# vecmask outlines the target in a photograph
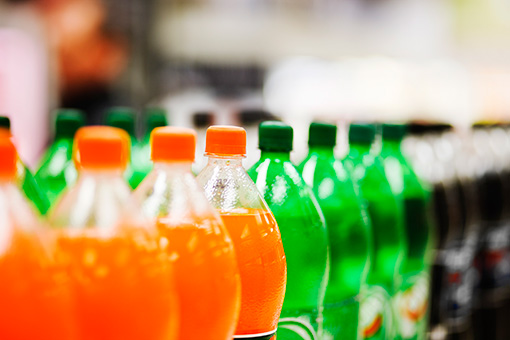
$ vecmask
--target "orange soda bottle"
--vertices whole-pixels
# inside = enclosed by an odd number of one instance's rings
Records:
[[[266,340],[274,338],[285,292],[287,268],[280,232],[274,217],[254,184],[242,166],[242,161],[246,152],[246,131],[240,127],[226,126],[212,126],[206,132],[206,154],[209,158],[208,164],[197,177],[198,182],[202,185],[209,201],[219,212],[234,243],[241,277],[241,311],[234,339],[249,339]]]
[[[128,162],[129,146],[129,137],[124,131],[111,127],[97,126],[80,128],[75,136],[80,167],[77,183],[64,194],[50,215],[50,224],[58,229],[57,248],[57,260],[65,266],[69,276],[74,315],[77,326],[77,340],[177,340],[178,310],[170,260],[160,249],[154,226],[144,221],[126,183],[121,176]]]
[[[52,259],[50,242],[44,230],[40,227],[33,211],[16,185],[17,154],[8,130],[0,129],[0,302],[0,339],[18,340],[35,339],[67,340],[72,339],[72,324],[68,317],[69,297],[63,277],[63,271],[59,271]]]
[[[154,163],[154,168],[136,190],[134,195],[142,206],[142,210],[146,217],[156,220],[161,238],[160,243],[167,244],[168,255],[175,259],[174,271],[180,304],[180,315],[179,340],[193,339],[208,340],[232,340],[239,314],[241,288],[238,268],[232,242],[219,216],[210,205],[191,172],[191,166],[195,156],[196,133],[191,129],[174,127],[160,127],[154,129],[151,135],[151,157]]]

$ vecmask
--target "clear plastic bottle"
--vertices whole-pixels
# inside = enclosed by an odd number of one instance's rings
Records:
[[[16,173],[17,155],[8,130],[0,129],[0,290],[0,338],[12,340],[42,339],[68,340],[73,338],[72,323],[69,317],[69,296],[66,290],[65,275],[55,264],[51,255],[51,243],[44,230],[39,225],[34,213],[23,196],[16,181]]]
[[[232,242],[218,214],[210,205],[191,172],[191,164],[194,158],[196,134],[192,129],[172,127],[159,127],[154,130],[151,137],[152,157],[154,168],[136,190],[134,196],[141,205],[143,213],[149,218],[156,221],[161,239],[168,243],[167,253],[175,258],[174,264],[177,290],[180,302],[180,316],[179,339],[224,340],[232,340],[239,314],[241,289],[238,267]]]
[[[212,126],[207,130],[206,143],[206,154],[209,158],[208,164],[198,176],[197,180],[204,189],[209,202],[218,210],[233,241],[241,277],[241,312],[234,339],[268,339],[276,333],[278,320],[281,312],[285,291],[287,270],[285,256],[279,229],[274,217],[254,184],[242,166],[242,161],[246,152],[246,132],[242,128],[230,126]]]
[[[154,225],[143,220],[137,204],[130,194],[130,188],[121,176],[128,162],[129,138],[124,131],[111,127],[98,126],[81,128],[75,135],[80,164],[78,182],[64,194],[50,215],[51,226],[58,230],[56,250],[61,263],[69,274],[75,316],[77,324],[77,339],[114,340],[142,339],[161,340],[176,339],[178,316],[177,298],[171,271],[171,260],[161,251]]]

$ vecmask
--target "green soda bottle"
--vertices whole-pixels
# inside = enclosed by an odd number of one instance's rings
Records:
[[[35,177],[41,188],[46,194],[50,203],[53,204],[63,190],[76,181],[77,173],[73,160],[73,142],[76,131],[85,124],[85,118],[81,111],[73,109],[61,109],[57,111],[55,127],[55,138],[53,143],[46,152],[43,157],[39,168],[35,175]]]
[[[140,144],[137,138],[136,139],[135,126],[136,115],[133,109],[126,107],[114,107],[107,110],[106,123],[107,125],[123,129],[129,134],[131,141],[131,147],[130,160],[124,173],[124,177],[132,189],[135,189],[145,176],[146,174],[143,169],[143,165],[138,162],[137,156],[139,153]]]
[[[322,310],[329,269],[328,235],[322,213],[312,191],[307,185],[294,165],[290,162],[290,154],[293,142],[293,131],[291,127],[280,122],[270,121],[259,124],[259,147],[261,151],[261,158],[248,172],[269,206],[275,217],[281,232],[283,244],[287,260],[287,287],[277,334],[277,340],[284,340],[321,339],[322,325]]]
[[[40,214],[44,215],[48,210],[50,206],[48,199],[37,183],[33,175],[26,165],[18,158],[17,165],[17,169],[16,182],[19,188],[21,188],[28,201],[32,203],[39,212]],[[5,129],[10,130],[10,119],[4,116],[0,116],[0,127]]]
[[[367,285],[362,293],[362,300],[360,308],[360,321],[363,339],[398,339],[398,321],[395,315],[394,309],[397,293],[397,288],[401,286],[399,281],[401,264],[405,253],[400,201],[393,194],[380,159],[370,151],[375,138],[376,130],[374,124],[351,124],[349,131],[349,152],[345,160],[346,165],[350,172],[352,177],[359,185],[361,194],[365,202],[372,225],[372,247],[370,257],[370,267],[367,279]]]
[[[133,158],[132,163],[137,165],[136,167],[140,174],[140,177],[143,173],[143,179],[152,170],[153,166],[150,157],[151,153],[150,136],[154,128],[166,126],[168,125],[167,118],[167,113],[165,109],[157,107],[149,107],[144,112],[146,130],[143,138],[139,145],[139,147],[133,150],[132,158]]]
[[[404,231],[407,252],[402,264],[402,285],[398,293],[397,306],[401,338],[407,340],[421,340],[426,338],[428,302],[429,297],[430,265],[428,259],[431,234],[431,226],[428,213],[430,196],[430,192],[419,179],[401,151],[401,143],[407,131],[406,125],[400,124],[382,124],[382,131],[383,141],[381,155],[383,159],[385,172],[394,195],[400,198],[403,203]]]
[[[369,248],[371,244],[371,229],[370,222],[355,185],[342,162],[334,157],[334,149],[336,145],[337,126],[321,123],[311,123],[309,131],[309,154],[299,167],[305,180],[313,189],[325,217],[329,235],[331,260],[329,277],[324,306],[324,334],[323,339],[334,339],[357,340],[361,334],[358,321],[360,302],[360,290],[365,283],[368,270]]]

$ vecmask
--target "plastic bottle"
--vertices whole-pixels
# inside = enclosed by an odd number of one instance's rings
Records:
[[[361,295],[361,287],[365,286],[369,265],[369,248],[371,244],[371,225],[365,208],[361,201],[357,187],[353,182],[347,170],[341,161],[336,159],[334,155],[334,149],[336,145],[337,126],[323,123],[311,123],[309,131],[309,154],[299,167],[305,181],[312,187],[326,220],[329,237],[331,258],[329,280],[327,288],[324,309],[324,331],[327,339],[358,339],[361,331],[358,320]]]
[[[132,189],[135,189],[145,176],[145,171],[143,168],[143,163],[138,162],[138,156],[140,153],[140,144],[136,136],[136,128],[135,123],[136,115],[133,109],[126,107],[113,107],[107,111],[106,124],[110,126],[122,129],[128,133],[131,142],[129,162],[124,175],[129,184]]]
[[[271,339],[276,332],[285,293],[286,277],[287,273],[285,256],[279,229],[274,217],[252,181],[242,166],[242,161],[246,151],[246,132],[242,128],[230,126],[212,126],[207,130],[206,141],[206,154],[209,158],[208,164],[197,177],[198,182],[204,189],[208,200],[220,214],[234,244],[241,277],[241,311],[234,339]]]
[[[50,244],[31,208],[19,189],[16,179],[18,157],[8,130],[1,128],[0,134],[0,289],[0,338],[14,340],[37,339],[45,339],[66,340],[73,339],[72,323],[69,317],[69,297],[66,291],[65,280],[65,274],[59,271],[52,260]]]
[[[384,169],[378,157],[370,151],[375,138],[375,126],[371,124],[358,124],[352,123],[349,130],[349,151],[345,163],[353,178],[360,187],[361,194],[366,203],[370,219],[372,223],[372,251],[370,255],[371,262],[367,280],[369,287],[363,294],[360,316],[363,335],[364,339],[397,339],[398,324],[393,311],[397,290],[400,285],[398,280],[404,255],[404,240],[402,224],[401,208],[397,199],[393,194],[384,173]]]
[[[382,124],[382,137],[383,141],[381,155],[383,159],[385,173],[393,193],[403,202],[404,231],[407,252],[402,264],[403,283],[397,298],[397,314],[399,319],[400,333],[403,339],[425,339],[427,328],[427,315],[429,296],[430,274],[430,263],[431,229],[429,211],[430,192],[418,178],[401,151],[401,143],[406,133],[406,126],[402,124]]]
[[[56,123],[55,138],[53,143],[42,158],[41,165],[35,175],[37,182],[45,192],[51,205],[53,204],[62,191],[67,187],[75,182],[77,177],[77,173],[72,159],[74,135],[78,129],[84,125],[85,121],[82,111],[71,109],[62,109],[57,111]]]
[[[259,147],[261,151],[261,158],[249,169],[248,173],[265,199],[274,215],[279,226],[287,260],[287,287],[277,334],[278,340],[294,339],[301,334],[307,334],[310,339],[318,339],[322,331],[323,322],[322,317],[324,298],[329,272],[329,255],[327,230],[323,215],[311,189],[307,185],[294,165],[290,162],[290,154],[293,144],[293,131],[291,127],[278,121],[269,121],[259,124]]]
[[[239,314],[241,289],[238,267],[232,242],[221,219],[210,205],[191,172],[191,164],[195,156],[195,146],[196,134],[192,129],[172,127],[159,127],[152,131],[152,158],[155,167],[136,190],[134,196],[141,205],[143,213],[149,218],[156,221],[162,240],[168,243],[167,253],[175,258],[174,264],[177,290],[180,302],[180,316],[179,339],[224,340],[232,340]]]
[[[48,210],[50,206],[49,200],[39,186],[31,172],[18,156],[16,181],[18,186],[22,188],[22,191],[29,202],[36,208],[39,213],[44,215]],[[10,119],[4,116],[0,116],[0,128],[3,128],[10,131]]]
[[[52,227],[58,230],[57,255],[68,274],[77,325],[77,340],[84,339],[110,340],[149,339],[160,340],[177,339],[178,312],[177,299],[171,269],[171,260],[161,250],[166,246],[158,240],[154,224],[144,221],[127,184],[122,177],[122,173],[128,162],[129,136],[123,131],[112,127],[97,126],[80,128],[75,136],[80,163],[78,182],[63,195],[53,210],[49,220]]]

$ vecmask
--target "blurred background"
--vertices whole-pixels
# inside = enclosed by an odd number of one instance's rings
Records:
[[[273,118],[283,119],[295,129],[293,160],[300,161],[305,157],[309,123],[318,120],[335,123],[340,127],[337,155],[343,157],[347,149],[347,126],[350,121],[413,121],[405,146],[418,174],[432,185],[438,238],[434,260],[429,339],[510,339],[510,285],[510,1],[506,0],[0,0],[0,115],[8,116],[21,158],[33,169],[53,137],[55,108],[68,107],[84,110],[89,124],[105,123],[104,113],[113,106],[127,106],[136,109],[139,139],[144,135],[145,107],[164,107],[171,125],[194,127],[199,132],[195,173],[205,164],[203,156],[205,131],[210,124],[231,124],[244,126],[248,133],[248,156],[245,165],[250,166],[258,159],[257,128],[259,122]],[[480,121],[500,123],[495,125],[471,125]]]
[[[292,124],[296,132],[296,157],[303,157],[306,142],[305,131],[313,118],[333,121],[425,119],[446,121],[461,128],[481,119],[510,119],[510,2],[506,0],[148,0],[0,0],[0,112],[12,118],[21,154],[30,165],[35,165],[51,134],[52,110],[58,107],[72,107],[85,110],[90,123],[101,123],[104,110],[113,105],[128,105],[140,110],[147,105],[162,105],[168,110],[170,124],[200,127],[213,123],[227,123],[254,126],[270,112]]]

